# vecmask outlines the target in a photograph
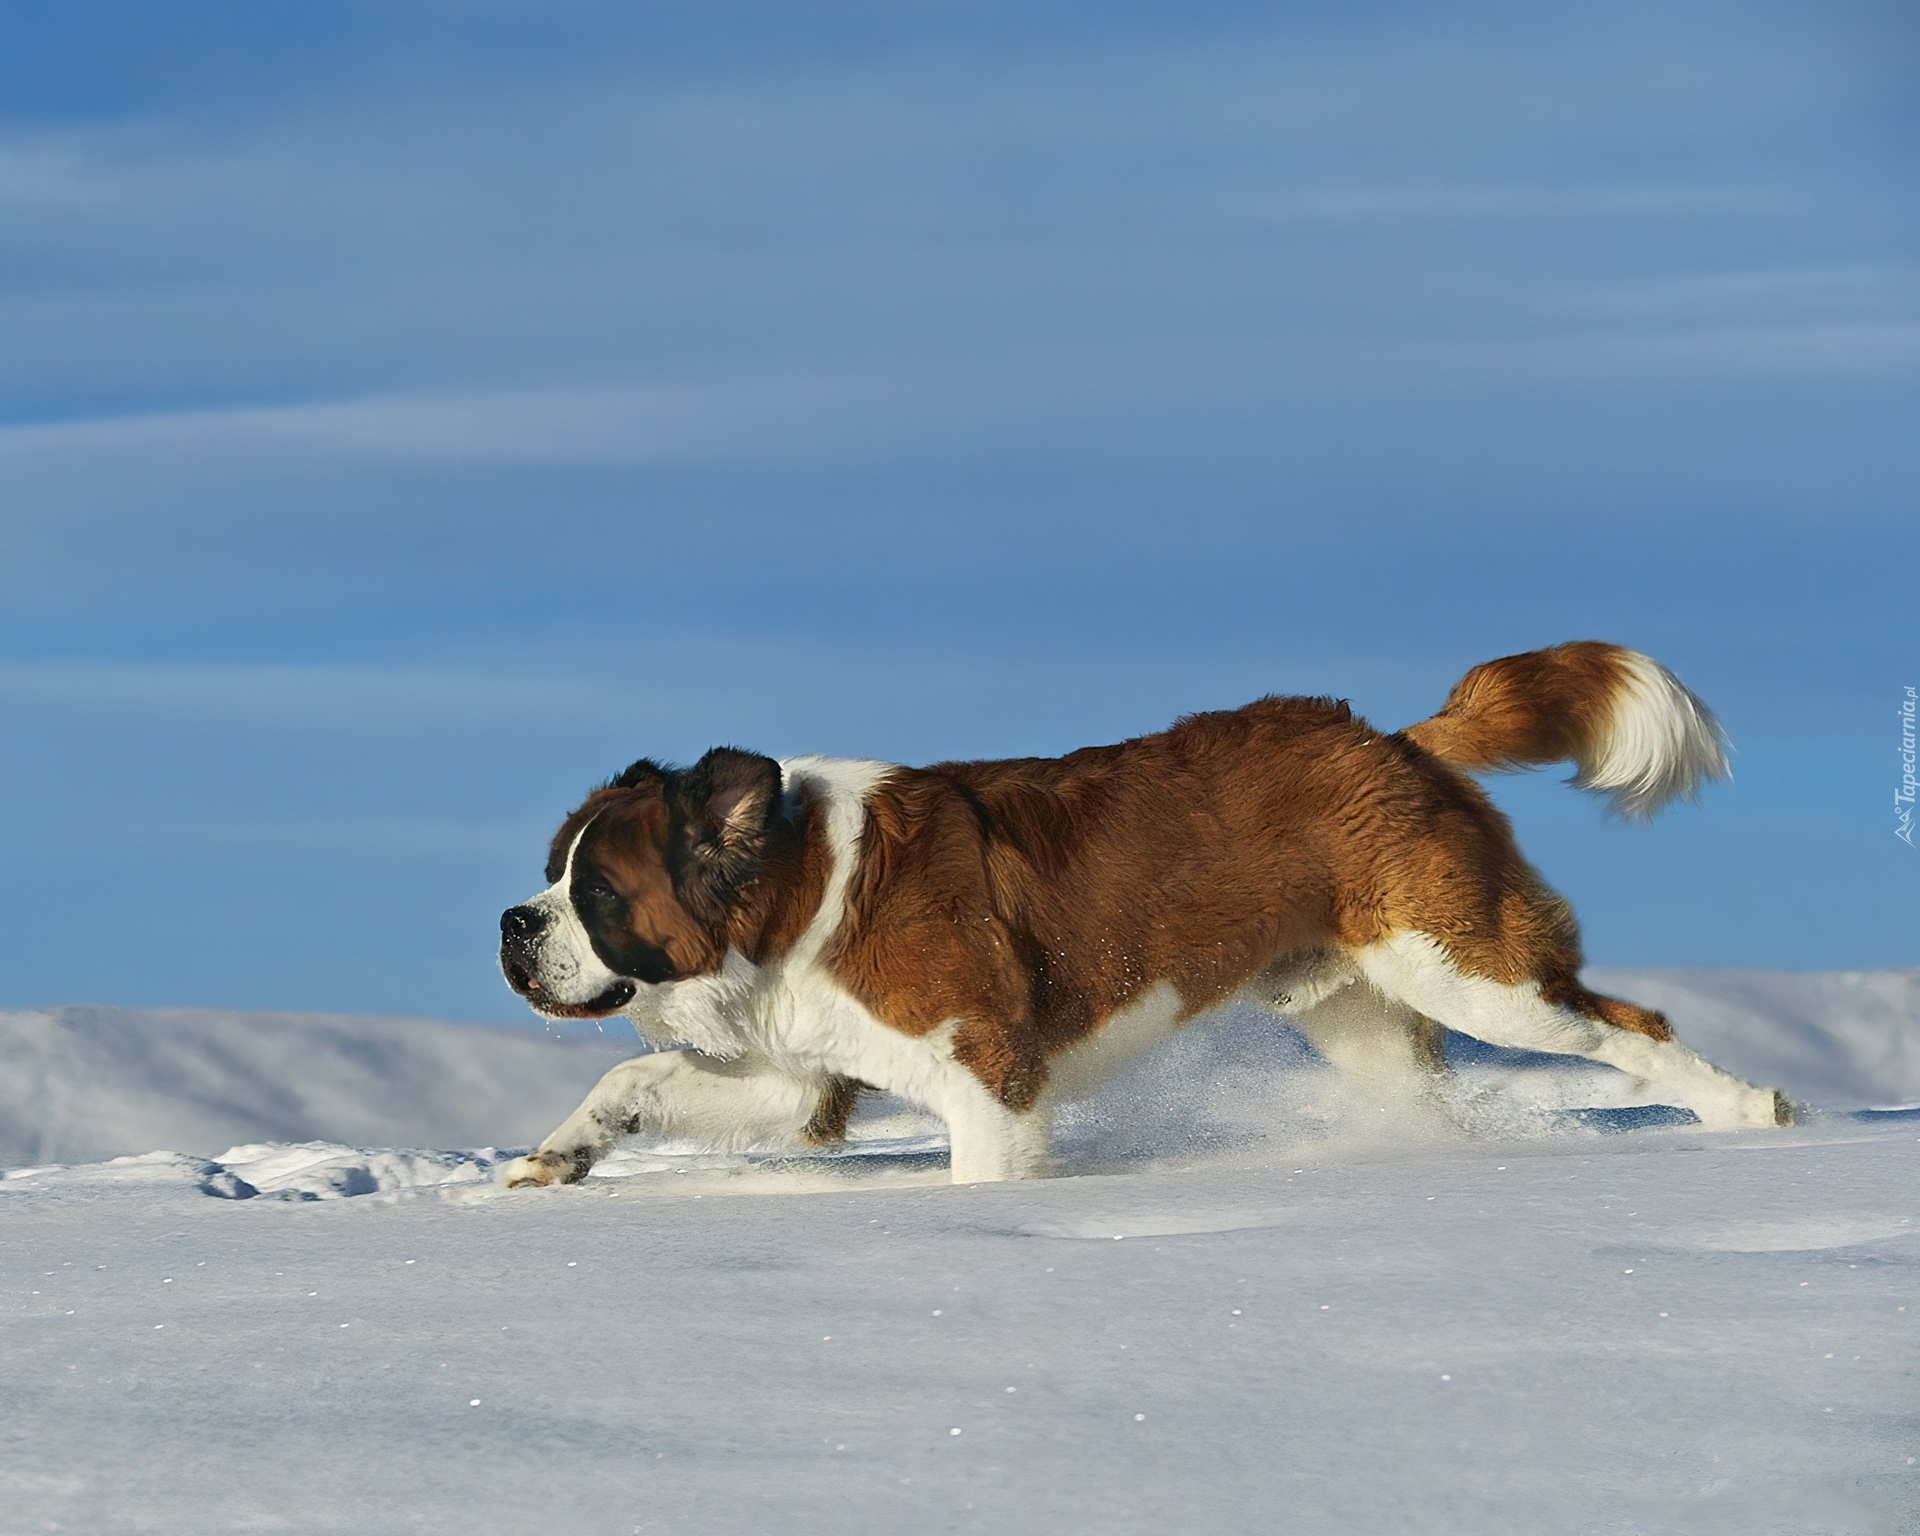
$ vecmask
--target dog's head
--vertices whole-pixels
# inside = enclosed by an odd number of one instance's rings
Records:
[[[509,984],[539,1012],[556,1017],[599,1017],[621,1010],[646,988],[716,972],[727,951],[727,917],[739,893],[765,865],[780,812],[783,776],[769,757],[717,747],[690,770],[676,771],[642,759],[587,797],[567,818],[551,843],[544,892],[502,914],[500,964]]]

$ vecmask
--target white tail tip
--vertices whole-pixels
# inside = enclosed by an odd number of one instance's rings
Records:
[[[1643,821],[1675,798],[1693,799],[1703,781],[1730,777],[1727,736],[1712,712],[1666,667],[1638,652],[1624,651],[1617,657],[1624,673],[1615,689],[1608,717],[1578,761],[1573,786],[1609,796],[1611,813],[1623,819]]]

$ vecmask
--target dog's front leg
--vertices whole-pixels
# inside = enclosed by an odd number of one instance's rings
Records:
[[[949,1129],[951,1179],[954,1184],[970,1184],[1036,1177],[1044,1172],[1050,1148],[1050,1115],[1044,1106],[1016,1113],[982,1090],[949,1096],[942,1110]]]
[[[836,1079],[817,1081],[793,1077],[754,1055],[723,1061],[689,1050],[668,1050],[629,1059],[607,1072],[579,1108],[532,1152],[507,1164],[502,1177],[508,1188],[579,1182],[620,1137],[642,1132],[691,1143],[706,1151],[734,1151],[753,1146],[836,1138],[844,1128],[848,1084]]]

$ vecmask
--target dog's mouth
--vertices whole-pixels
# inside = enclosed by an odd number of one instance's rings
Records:
[[[637,983],[623,978],[615,981],[593,998],[581,1003],[569,1003],[558,1000],[522,965],[511,959],[503,960],[503,970],[510,985],[540,1013],[556,1018],[600,1018],[617,1012],[637,995]]]
[[[530,982],[524,993],[531,1004],[540,1012],[549,1016],[565,1018],[601,1018],[617,1012],[633,999],[637,992],[637,985],[631,981],[622,979],[615,982],[594,998],[584,1003],[564,1003],[552,998],[537,981]]]

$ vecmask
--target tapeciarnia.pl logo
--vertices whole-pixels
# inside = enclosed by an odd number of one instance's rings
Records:
[[[1912,818],[1916,792],[1916,705],[1920,700],[1915,687],[1908,685],[1900,705],[1901,740],[1900,753],[1902,768],[1900,788],[1896,790],[1894,804],[1897,822],[1894,835],[1914,847]]]

